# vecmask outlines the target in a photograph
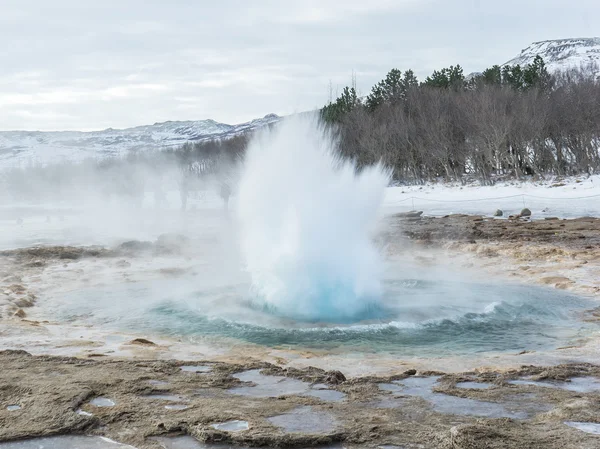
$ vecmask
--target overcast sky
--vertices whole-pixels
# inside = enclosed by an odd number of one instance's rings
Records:
[[[350,83],[354,70],[359,90],[364,94],[392,68],[413,69],[421,79],[437,68],[460,63],[467,73],[509,60],[533,41],[570,37],[591,37],[599,35],[600,0],[361,0],[37,0],[0,0],[0,129],[50,130],[119,128],[170,120],[193,120],[209,118],[228,123],[239,123],[271,113],[284,114],[315,108],[327,101],[330,80],[335,89]]]

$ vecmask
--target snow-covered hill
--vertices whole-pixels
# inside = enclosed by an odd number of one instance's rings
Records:
[[[600,71],[598,68],[600,65],[600,38],[570,38],[535,42],[523,50],[518,56],[508,61],[504,65],[513,65],[518,64],[522,66],[530,64],[537,55],[542,57],[551,72],[576,68],[585,67],[591,64],[596,64],[596,73],[600,76]]]
[[[76,161],[91,158],[124,155],[130,152],[141,150],[151,150],[177,147],[187,142],[230,137],[277,122],[282,118],[274,114],[269,114],[262,118],[238,125],[229,125],[211,120],[189,121],[171,121],[125,129],[107,129],[102,131],[86,132],[72,131],[50,132],[28,131],[10,131],[0,132],[0,167],[21,166],[32,164],[45,164],[55,161],[67,160]]]

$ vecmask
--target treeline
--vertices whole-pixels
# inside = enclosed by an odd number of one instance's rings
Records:
[[[600,82],[594,77],[595,66],[550,75],[542,58],[538,57],[528,66],[495,66],[467,79],[459,65],[436,71],[421,83],[410,69],[404,72],[393,68],[366,98],[360,98],[353,87],[344,88],[341,95],[321,109],[322,120],[334,126],[340,138],[340,151],[361,166],[382,161],[391,168],[396,182],[419,183],[440,178],[463,181],[469,177],[475,177],[485,184],[493,183],[498,176],[553,175],[569,175],[600,172]]]

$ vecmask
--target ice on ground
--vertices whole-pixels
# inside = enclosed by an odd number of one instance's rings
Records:
[[[334,431],[338,424],[335,418],[328,413],[314,410],[312,407],[299,407],[287,413],[268,418],[269,422],[287,432],[301,432],[309,434],[326,434]]]
[[[214,429],[233,432],[247,430],[249,429],[249,423],[246,421],[236,420],[232,420],[234,421],[230,421],[222,423],[216,423],[211,425]]]
[[[600,380],[594,377],[587,376],[583,377],[577,377],[570,379],[570,381],[563,382],[557,381],[539,381],[528,379],[521,379],[508,381],[509,384],[534,386],[561,389],[581,393],[588,393],[600,391]]]
[[[584,422],[576,422],[568,421],[564,423],[569,426],[577,429],[584,432],[596,435],[600,435],[600,424],[596,423]]]
[[[83,449],[136,449],[131,446],[118,443],[107,438],[102,437],[82,436],[57,436],[53,437],[37,438],[10,442],[0,443],[0,449]]]
[[[164,408],[168,410],[174,410],[176,411],[188,409],[189,407],[188,405],[180,404],[168,404],[170,405],[166,405]]]
[[[229,393],[238,395],[256,397],[277,397],[285,395],[293,395],[310,396],[318,398],[325,401],[336,402],[343,400],[346,396],[345,394],[334,390],[319,388],[317,389],[318,384],[311,387],[309,383],[295,379],[282,376],[262,375],[258,369],[256,370],[250,370],[235,374],[233,377],[238,379],[243,382],[251,382],[256,384],[256,386],[245,386],[235,387],[228,390]]]
[[[112,400],[108,398],[102,397],[96,397],[90,401],[90,404],[97,407],[111,407],[116,405],[116,403]]]
[[[478,416],[493,418],[502,418],[525,419],[535,413],[546,409],[543,404],[536,404],[528,395],[516,396],[503,403],[497,403],[459,397],[433,392],[432,389],[439,378],[435,376],[422,378],[414,377],[387,384],[379,384],[380,390],[393,392],[395,398],[386,398],[373,405],[380,408],[390,408],[403,407],[406,402],[406,397],[411,396],[419,397],[430,403],[436,412],[447,414]]]
[[[456,384],[457,389],[458,388],[467,389],[488,389],[490,388],[494,385],[490,383],[483,383],[471,381],[463,381],[465,382],[460,382]]]

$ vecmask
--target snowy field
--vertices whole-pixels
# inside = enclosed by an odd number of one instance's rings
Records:
[[[0,204],[0,249],[23,247],[42,244],[101,245],[114,245],[126,240],[155,240],[162,232],[211,237],[223,227],[223,205],[216,192],[210,191],[192,195],[188,202],[188,212],[180,212],[179,193],[174,191],[169,193],[165,206],[159,209],[155,208],[153,195],[148,193],[141,208],[124,205],[106,204],[87,208],[85,204],[71,204],[63,202],[36,204],[27,203],[13,204]],[[600,176],[592,176],[534,183],[526,182],[503,183],[488,187],[473,185],[468,186],[435,184],[420,186],[391,187],[386,190],[382,213],[386,215],[413,210],[419,210],[430,216],[440,216],[460,213],[492,216],[497,209],[503,210],[505,217],[511,214],[518,214],[524,206],[531,210],[533,220],[548,217],[573,218],[585,216],[600,217]],[[230,218],[235,217],[237,197],[235,193],[230,202]],[[335,205],[331,204],[331,213],[335,214]]]
[[[483,186],[471,185],[463,187],[459,185],[431,184],[423,186],[388,187],[383,208],[385,213],[392,213],[413,210],[423,211],[425,215],[436,216],[461,213],[491,216],[497,209],[501,209],[505,216],[519,213],[525,206],[531,210],[533,219],[548,217],[573,218],[585,216],[600,217],[600,176],[596,175],[589,177],[576,177],[559,180],[551,180],[540,182],[506,182],[491,186]]]

